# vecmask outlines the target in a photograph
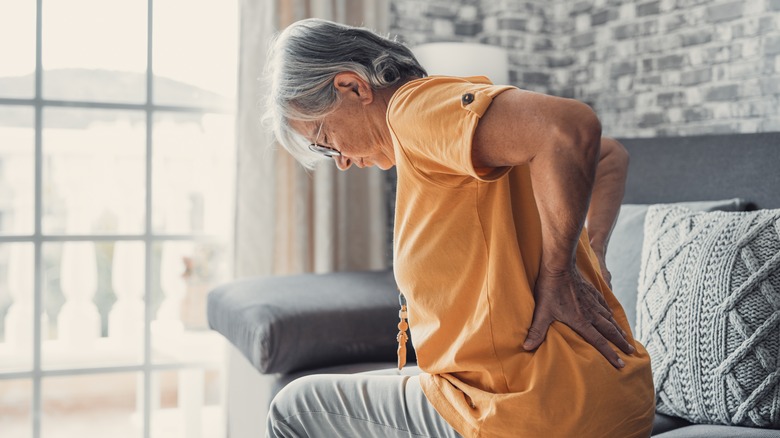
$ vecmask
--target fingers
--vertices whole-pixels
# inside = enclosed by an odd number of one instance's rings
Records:
[[[528,334],[523,344],[523,348],[528,352],[537,348],[541,345],[545,338],[550,325],[553,319],[546,315],[542,315],[543,311],[534,312],[534,318],[528,332]]]
[[[608,321],[613,324],[613,325],[623,338],[627,339],[628,335],[614,318],[614,316],[610,308],[606,307],[596,308],[596,313]]]
[[[592,324],[604,338],[619,348],[627,354],[632,354],[635,350],[633,346],[629,343],[627,334],[617,322],[607,304],[603,295],[594,290],[591,290],[598,298],[599,303],[602,307],[596,311],[597,315],[595,315]]]
[[[615,345],[627,354],[631,354],[635,352],[634,348],[628,341],[614,318],[610,320],[599,315],[593,323],[585,321],[571,326],[584,339],[598,350],[614,367],[619,369],[625,367],[625,363],[611,347],[610,342]],[[550,325],[552,321],[546,321],[542,323],[533,322],[523,346],[526,351],[530,351],[536,349],[543,342]]]
[[[628,341],[625,336],[623,331],[614,319],[614,318],[607,319],[599,316],[593,324],[601,335],[613,344],[622,350],[625,354],[631,354],[635,351],[633,346]]]
[[[549,277],[539,276],[535,288],[536,306],[532,323],[522,347],[528,352],[539,347],[544,340],[550,325],[554,321],[559,321],[569,326],[587,342],[592,345],[616,368],[621,369],[626,365],[614,349],[613,344],[626,354],[632,354],[635,350],[628,340],[628,335],[616,321],[603,294],[579,275],[575,269],[570,276]]]
[[[611,311],[607,302],[606,301],[605,297],[597,290],[592,286],[589,284],[587,284],[587,288],[590,293],[597,298],[598,301],[601,306],[611,315]]]
[[[615,351],[613,350],[605,337],[601,335],[594,325],[585,322],[572,328],[588,342],[594,346],[614,367],[620,369],[626,366],[625,364]]]
[[[614,316],[610,315],[607,319],[619,330],[623,337],[627,340],[628,338],[628,334],[622,328],[614,318]]]

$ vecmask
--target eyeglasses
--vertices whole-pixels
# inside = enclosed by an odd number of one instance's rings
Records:
[[[314,143],[309,144],[309,149],[313,152],[328,158],[338,157],[342,155],[340,152],[332,148],[327,146],[319,145],[317,142],[319,138],[324,122],[321,122]]]

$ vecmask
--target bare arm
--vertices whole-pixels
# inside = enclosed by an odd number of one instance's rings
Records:
[[[609,138],[601,138],[601,151],[589,209],[587,214],[586,225],[592,248],[599,260],[601,269],[606,281],[611,285],[611,275],[606,267],[605,258],[609,240],[617,218],[624,193],[629,161],[629,155],[625,148],[616,140]]]
[[[553,273],[567,270],[573,265],[576,245],[584,223],[595,178],[599,154],[601,126],[593,111],[586,105],[576,101],[519,90],[509,90],[497,96],[478,125],[473,144],[473,160],[476,167],[491,167],[512,166],[529,162],[532,181],[537,196],[545,201],[538,205],[542,223],[543,251],[543,268]]]
[[[586,105],[576,101],[517,90],[509,90],[497,96],[481,120],[474,137],[472,159],[476,167],[500,167],[528,163],[537,201],[542,227],[542,257],[540,270],[535,287],[536,305],[533,322],[523,348],[535,350],[543,341],[550,324],[557,320],[567,324],[594,346],[616,367],[622,367],[623,363],[606,341],[610,341],[627,353],[632,351],[599,291],[581,277],[575,265],[576,246],[584,224],[597,175],[601,138],[601,127],[593,111]]]

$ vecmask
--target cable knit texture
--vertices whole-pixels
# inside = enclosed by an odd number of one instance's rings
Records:
[[[696,212],[672,205],[659,205],[649,208],[646,218],[639,289],[637,335],[651,356],[658,412],[683,418],[691,422],[780,428],[780,210],[764,210],[749,212]]]

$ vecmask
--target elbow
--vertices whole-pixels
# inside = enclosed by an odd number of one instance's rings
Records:
[[[600,160],[609,160],[615,164],[621,171],[626,172],[629,166],[630,160],[630,156],[628,150],[619,142],[613,138],[605,137],[601,139]]]
[[[575,110],[577,123],[572,124],[577,131],[577,142],[585,151],[587,155],[597,161],[600,154],[602,131],[602,126],[594,110],[587,104],[577,101]]]
[[[622,169],[628,170],[628,166],[631,162],[631,156],[625,146],[618,141],[613,138],[605,137],[601,143],[602,153],[605,145],[609,145],[609,152],[615,156],[614,160],[619,164]]]
[[[563,116],[559,118],[558,137],[559,146],[566,145],[574,148],[582,154],[583,154],[586,160],[594,164],[598,162],[601,151],[601,139],[602,129],[600,121],[591,107],[584,103],[574,100],[570,100],[567,110]]]

